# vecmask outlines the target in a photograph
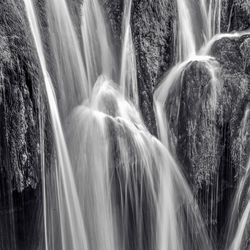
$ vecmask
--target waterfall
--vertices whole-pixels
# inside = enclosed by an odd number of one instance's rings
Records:
[[[212,38],[215,35],[219,33],[220,33],[221,17],[221,0],[200,0],[200,7],[204,23],[205,23],[205,30],[206,42]]]
[[[120,83],[122,91],[126,97],[127,97],[138,107],[139,103],[138,98],[138,92],[137,79],[136,64],[135,51],[132,38],[132,34],[130,24],[131,14],[132,0],[128,0],[130,1],[125,1],[124,13],[122,27],[122,34],[123,40],[122,47],[121,64]]]
[[[52,0],[47,2],[47,16],[49,28],[49,36],[52,54],[53,72],[55,72],[56,85],[55,87],[61,114],[63,119],[67,116],[74,106],[78,105],[90,95],[91,87],[88,82],[81,52],[79,40],[76,34],[65,0]]]
[[[97,81],[92,92],[91,100],[88,106],[84,105],[75,108],[67,123],[67,131],[70,153],[76,176],[76,181],[79,192],[80,200],[85,202],[82,206],[84,218],[86,225],[90,249],[135,249],[139,250],[152,249],[212,249],[198,210],[191,193],[185,181],[173,159],[163,145],[147,131],[136,108],[129,102],[125,100],[115,83],[104,76],[100,76]],[[189,214],[187,219],[185,213]]]
[[[45,249],[58,249],[59,245],[63,250],[70,249],[74,250],[79,249],[88,250],[83,220],[81,214],[79,202],[76,190],[75,183],[72,171],[72,167],[70,162],[58,111],[55,95],[50,77],[47,71],[45,59],[43,53],[42,44],[38,27],[35,13],[32,1],[30,0],[24,0],[27,14],[30,26],[34,39],[44,79],[45,87],[48,98],[49,106],[56,146],[57,155],[56,174],[57,175],[55,181],[53,178],[52,182],[56,181],[56,194],[49,194],[53,190],[52,186],[48,185],[46,175],[46,169],[42,169],[43,175],[43,187],[44,207]],[[59,215],[53,215],[56,202],[58,202],[59,208]],[[61,232],[54,231],[52,227],[57,226],[57,223],[60,224],[60,228]],[[56,242],[53,240],[58,240],[60,237],[62,242]],[[53,200],[58,198],[58,201]],[[60,218],[54,218],[58,216]]]
[[[122,24],[122,35],[120,73],[118,73],[117,60],[115,51],[111,44],[112,44],[112,39],[109,28],[105,19],[102,7],[99,2],[99,0],[88,0],[83,2],[81,17],[81,27],[84,56],[87,71],[88,81],[88,85],[92,88],[96,81],[99,75],[104,74],[115,81],[119,81],[120,87],[124,95],[136,105],[138,106],[137,79],[136,68],[136,62],[134,46],[133,44],[130,24],[132,0],[126,1],[124,5],[124,12]]]
[[[191,17],[191,14],[189,10],[189,6],[188,1],[177,0],[178,18],[178,25],[179,23],[178,30],[178,46],[177,53],[178,61],[182,61],[187,58],[193,55],[195,55],[197,49],[196,47],[195,34],[193,30],[193,25]]]
[[[42,163],[42,171],[44,239],[40,241],[39,249],[54,250],[185,250],[211,250],[217,248],[213,243],[215,233],[213,226],[218,216],[217,205],[219,201],[219,174],[216,154],[220,146],[216,122],[218,105],[222,87],[219,63],[210,55],[211,49],[215,42],[222,38],[233,38],[250,32],[227,34],[220,34],[220,18],[222,0],[201,0],[197,1],[177,0],[178,18],[176,63],[164,78],[155,91],[153,98],[159,139],[150,134],[144,123],[140,113],[135,50],[131,22],[133,7],[133,0],[124,1],[123,8],[121,43],[118,49],[114,44],[111,28],[106,18],[104,9],[100,0],[84,0],[81,5],[79,35],[73,24],[66,0],[51,0],[46,2],[48,33],[46,37],[50,53],[46,54],[39,28],[39,21],[32,0],[24,0],[28,19],[40,65],[47,97],[53,132],[53,141],[56,153],[53,168],[49,169],[45,165],[44,152],[41,153]],[[231,217],[227,232],[226,249],[235,250],[242,248],[249,221],[250,206],[249,195],[249,160],[247,168],[238,186],[233,203]],[[242,137],[246,134],[249,110],[246,111],[242,126]],[[194,167],[184,158],[189,156],[195,162]],[[41,131],[41,149],[44,144],[44,135]],[[206,150],[213,153],[214,159],[206,155]],[[205,179],[199,178],[199,173],[206,174]],[[185,156],[182,150],[182,144],[186,146]],[[199,148],[194,145],[200,139]],[[204,193],[196,190],[197,185]]]
[[[66,4],[62,0],[60,6],[56,6],[53,0],[48,7],[54,9],[56,14],[55,20],[49,22],[57,36],[59,48],[55,48],[55,39],[51,41],[56,64],[58,68],[56,81],[64,80],[62,91],[66,91],[67,87],[65,77],[76,76],[76,81],[71,82],[70,86],[81,92],[82,87],[87,89],[88,100],[82,95],[80,105],[76,100],[71,104],[72,92],[65,96],[63,102],[67,107],[67,113],[62,112],[63,118],[63,127],[59,114],[56,98],[48,71],[34,9],[31,0],[25,0],[26,10],[41,66],[48,98],[53,128],[56,153],[56,160],[55,169],[43,169],[45,249],[93,249],[114,250],[119,249],[144,250],[157,249],[161,250],[184,249],[212,249],[206,230],[190,190],[177,165],[164,145],[148,132],[137,109],[124,93],[124,88],[120,88],[111,79],[107,72],[112,72],[112,69],[100,70],[96,67],[93,75],[90,70],[95,66],[95,62],[86,57],[84,64],[81,59],[81,51],[74,32],[71,28],[71,23]],[[132,45],[130,25],[126,17],[124,32],[125,41],[122,47],[122,64],[128,66],[128,62],[131,58],[126,49]],[[62,54],[64,58],[69,51],[78,56],[78,65],[57,61]],[[90,21],[89,16],[82,25],[82,31],[86,31],[84,25]],[[106,74],[99,76],[93,87],[92,81],[100,73]],[[69,41],[70,35],[76,47],[71,47]],[[126,75],[132,71],[121,70],[121,75]],[[67,28],[61,35],[63,23]],[[127,76],[121,76],[122,81],[128,80]],[[88,72],[85,80],[85,66]],[[83,50],[86,56],[86,46]],[[63,20],[63,13],[67,17]],[[71,54],[69,61],[73,59]]]
[[[178,30],[177,35],[178,39],[177,56],[177,62],[183,61],[191,57],[196,55],[199,49],[212,38],[216,34],[220,33],[221,5],[221,0],[199,0],[195,2],[187,0],[177,0],[178,18]]]
[[[201,0],[196,2],[186,1],[177,1],[178,21],[178,32],[177,63],[170,71],[155,91],[154,96],[154,106],[156,117],[158,133],[160,139],[171,152],[175,158],[181,160],[182,154],[178,146],[185,140],[187,149],[187,155],[191,158],[198,153],[194,145],[196,140],[200,136],[195,128],[199,119],[203,119],[199,126],[199,130],[205,131],[210,134],[210,138],[214,138],[206,149],[216,154],[219,142],[216,135],[216,128],[214,124],[216,120],[216,113],[218,96],[220,92],[221,86],[219,75],[220,71],[219,66],[215,59],[209,55],[208,41],[218,32],[220,32],[218,11],[220,11],[220,1],[207,1]],[[209,183],[213,183],[210,192],[211,197],[209,199],[207,194],[203,194],[206,198],[201,201],[199,201],[199,191],[194,189],[198,201],[202,207],[206,207],[202,213],[204,219],[208,224],[210,237],[214,234],[212,227],[214,221],[217,217],[217,210],[216,205],[218,201],[218,172],[216,159],[204,159],[203,165],[199,165],[199,169],[191,170],[184,160],[182,168],[188,173],[194,171],[194,176],[198,176],[199,171],[209,171],[209,181],[205,180],[193,179],[191,183],[195,186],[207,185],[202,182]],[[190,83],[185,79],[189,75],[188,70],[192,70],[192,65],[197,65],[207,72],[210,79],[206,86],[210,90],[203,95],[203,101],[199,100],[197,96],[192,97],[190,90],[186,90],[187,96],[186,102],[194,101],[197,103],[182,105],[183,94],[182,89],[187,88]],[[196,88],[197,93],[202,93],[202,83],[199,74],[196,70],[198,83],[192,88]],[[186,129],[188,134],[186,138],[181,139],[181,129]],[[212,166],[206,166],[206,161],[214,161]],[[199,159],[196,159],[196,164],[199,164]],[[184,121],[185,117],[191,117]],[[199,34],[203,34],[202,38]]]
[[[114,48],[110,45],[112,44],[112,40],[109,29],[106,22],[101,5],[99,4],[99,0],[85,0],[82,6],[81,21],[82,43],[83,43],[84,55],[87,72],[87,76],[88,80],[89,90],[91,90],[99,75],[104,74],[111,78],[117,79],[117,67],[115,57]]]

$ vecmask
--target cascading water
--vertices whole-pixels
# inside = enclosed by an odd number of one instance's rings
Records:
[[[165,147],[147,131],[137,110],[124,97],[114,83],[105,76],[99,76],[93,90],[91,90],[92,79],[97,76],[89,72],[96,63],[85,58],[88,82],[79,70],[84,69],[80,55],[77,67],[64,62],[58,62],[57,67],[60,67],[57,79],[63,79],[63,92],[68,88],[64,70],[69,73],[75,72],[79,78],[75,81],[68,84],[83,89],[88,89],[89,99],[81,97],[84,101],[82,105],[73,104],[69,101],[75,94],[70,92],[63,102],[69,112],[75,106],[70,114],[63,112],[67,137],[66,144],[64,138],[64,133],[60,120],[55,97],[42,50],[42,44],[31,0],[25,0],[26,9],[42,69],[49,101],[57,152],[57,166],[55,170],[44,171],[44,203],[45,239],[46,249],[126,249],[135,249],[139,250],[152,249],[211,249],[212,247],[207,237],[206,230],[200,217],[198,208],[193,200],[192,195],[176,164]],[[65,56],[68,51],[74,49],[67,43],[71,33],[73,39],[76,39],[70,20],[66,18],[66,24],[68,28],[63,36],[66,40],[59,53],[57,48],[54,52],[55,59],[61,53]],[[49,22],[60,39],[62,14],[68,13],[64,0],[61,7],[56,10],[56,20]],[[131,32],[128,20],[125,17],[123,56],[130,58],[127,52],[127,47],[131,46]],[[121,82],[129,80],[125,76],[129,71],[121,69]],[[122,65],[128,66],[128,59],[122,58]],[[72,55],[80,51],[78,45]],[[53,1],[49,8],[56,8]],[[108,73],[102,69],[100,73]],[[83,50],[86,56],[86,46]],[[123,94],[129,93],[123,89]],[[67,146],[70,152],[68,156]]]
[[[177,53],[178,57],[177,64],[171,70],[154,93],[154,102],[158,131],[161,140],[177,159],[180,157],[180,149],[176,146],[184,142],[181,136],[183,128],[188,131],[187,147],[189,148],[187,155],[191,158],[196,154],[198,149],[193,146],[200,136],[193,128],[199,123],[199,129],[205,131],[211,135],[214,140],[207,149],[215,154],[219,143],[216,134],[216,129],[214,125],[216,118],[217,97],[220,90],[219,67],[217,61],[205,53],[205,49],[201,49],[202,45],[206,47],[206,43],[215,33],[220,31],[217,12],[220,7],[220,1],[205,1],[201,0],[196,3],[189,1],[177,1],[178,15],[178,42]],[[212,227],[217,216],[217,212],[216,205],[218,201],[217,192],[218,194],[218,170],[213,167],[210,171],[209,182],[214,183],[209,194],[201,194],[207,198],[200,202],[200,206],[205,208],[202,212],[203,216],[210,228],[209,233],[211,237],[214,233]],[[204,90],[202,85],[195,87],[203,98],[202,102],[194,96],[193,97],[191,92],[187,90],[186,103],[190,99],[191,103],[188,105],[182,105],[183,93],[183,88],[190,88],[184,86],[191,84],[186,80],[188,73],[196,63],[203,72],[206,71],[210,79],[206,86],[206,91],[202,94]],[[194,176],[199,174],[199,171],[203,171],[201,166],[196,170],[189,169],[184,163],[183,167],[188,173],[195,171]],[[199,180],[192,180],[194,185],[200,185]],[[190,111],[190,119],[185,122],[185,113],[187,117]],[[203,161],[204,171],[209,168]],[[200,79],[200,73],[197,73],[197,79]],[[194,99],[198,103],[191,104]],[[196,197],[199,201],[199,192]],[[203,159],[206,161],[211,161],[211,159]],[[203,38],[198,35],[203,33]],[[216,10],[212,7],[218,6]],[[200,118],[203,122],[198,122]]]
[[[46,176],[46,170],[44,165],[42,170],[43,174],[43,189],[44,205],[45,249],[58,249],[58,247],[64,250],[69,249],[75,250],[78,249],[88,249],[86,240],[84,224],[82,218],[81,212],[73,175],[72,168],[68,154],[60,119],[55,96],[51,80],[47,70],[45,59],[43,53],[42,44],[40,36],[33,4],[31,0],[24,0],[25,5],[29,22],[34,39],[38,55],[40,62],[49,103],[50,111],[55,139],[57,155],[57,160],[54,179],[53,177],[49,186],[50,178]],[[52,183],[56,182],[54,190],[52,187]],[[54,209],[57,212],[54,214]],[[52,191],[56,192],[51,194]]]
[[[87,75],[89,88],[91,90],[99,75],[104,74],[111,78],[117,79],[117,69],[114,50],[111,46],[112,42],[111,36],[103,14],[103,11],[100,4],[99,5],[99,0],[87,0],[83,2],[82,8],[81,27],[83,48],[84,50],[84,57],[87,71]]]
[[[124,95],[128,98],[138,107],[139,103],[138,98],[138,91],[137,80],[136,63],[135,52],[132,38],[131,25],[130,27],[131,12],[132,0],[128,0],[130,1],[125,1],[123,21],[122,29],[123,31],[123,40],[122,49],[121,62],[120,83],[121,89]]]
[[[205,30],[206,42],[212,38],[215,35],[219,33],[220,33],[221,13],[221,0],[208,0],[210,1],[204,0],[200,0],[201,11],[203,19],[205,23]]]
[[[219,74],[220,74],[220,69],[215,59],[209,56],[211,48],[216,41],[225,38],[236,38],[250,33],[247,31],[229,34],[220,34],[221,6],[221,1],[199,1],[200,9],[200,15],[195,14],[197,9],[191,1],[177,2],[178,12],[178,40],[179,44],[177,49],[178,61],[179,63],[173,67],[156,91],[154,95],[154,101],[159,137],[164,144],[173,154],[177,158],[179,158],[177,145],[183,144],[181,137],[181,130],[184,127],[188,130],[189,138],[194,141],[198,138],[194,129],[195,121],[192,117],[186,125],[182,115],[180,119],[181,112],[187,112],[189,104],[181,105],[181,99],[183,96],[182,88],[187,78],[187,72],[192,64],[198,62],[198,65],[204,64],[209,73],[211,90],[209,99],[210,107],[205,109],[201,114],[197,111],[199,101],[197,98],[197,103],[194,109],[194,115],[203,115],[208,122],[205,125],[204,130],[202,129],[203,125],[199,125],[199,129],[205,131],[209,131],[210,137],[214,138],[211,149],[215,153],[211,154],[215,156],[219,143],[216,137],[216,129],[214,125],[216,120],[217,98],[220,94],[221,86]],[[233,204],[232,212],[230,216],[230,223],[228,227],[228,235],[225,249],[229,249],[234,250],[243,248],[244,234],[248,225],[249,209],[248,197],[246,200],[244,210],[240,212],[239,209],[246,195],[242,188],[248,189],[248,182],[246,183],[249,175],[247,170],[245,175],[239,184]],[[214,182],[212,190],[208,190],[206,194],[201,195],[202,200],[199,204],[206,207],[202,214],[206,221],[210,220],[209,224],[213,225],[213,221],[216,220],[218,212],[216,206],[219,201],[218,192],[219,188],[218,183],[218,169],[212,169],[213,174],[209,177]],[[193,24],[202,23],[203,27],[201,28],[204,38],[201,44]],[[190,159],[197,153],[196,148],[192,148],[195,143],[192,143],[188,151]],[[211,226],[210,232],[210,236],[213,237],[214,233]],[[192,96],[186,86],[186,91]],[[237,223],[238,217],[242,218]],[[219,165],[215,161],[213,165]],[[188,168],[184,164],[183,169]],[[239,225],[237,231],[235,225]],[[200,16],[202,19],[195,19]],[[208,146],[205,150],[210,150]],[[199,80],[199,74],[196,73]],[[202,197],[208,197],[207,200]],[[203,100],[204,104],[207,101]],[[199,201],[199,194],[197,198]]]
[[[75,32],[66,2],[63,0],[53,0],[47,2],[47,16],[49,28],[49,36],[53,60],[53,65],[51,71],[55,72],[56,86],[55,85],[60,111],[63,119],[67,116],[73,107],[81,102],[90,95],[91,87],[92,87],[88,82],[81,52],[79,40]]]
[[[220,93],[220,69],[215,59],[208,54],[215,41],[225,36],[233,37],[239,34],[216,35],[220,30],[220,0],[200,1],[177,0],[178,14],[178,34],[177,63],[154,93],[154,100],[158,131],[161,142],[148,133],[139,112],[135,51],[130,23],[132,0],[125,1],[122,25],[121,60],[119,64],[116,51],[112,44],[112,37],[99,0],[87,0],[83,2],[81,12],[81,35],[77,36],[65,0],[52,0],[47,2],[47,13],[52,64],[46,62],[34,8],[31,0],[24,0],[28,17],[43,75],[50,109],[56,153],[55,168],[50,170],[42,166],[45,242],[40,243],[40,249],[105,250],[208,250],[214,248],[193,195],[174,158],[178,158],[178,140],[180,123],[187,128],[190,141],[198,137],[192,129],[197,115],[202,118],[199,127],[216,139],[206,148],[216,154],[217,148],[215,121],[217,104]],[[236,238],[227,240],[227,248],[233,250],[240,249],[248,221],[250,206],[247,198],[236,230],[233,225],[239,217],[239,205],[242,199],[243,190],[247,189],[249,170],[247,169],[236,194],[228,236]],[[206,86],[196,86],[200,94],[204,90],[203,103],[197,96],[197,103],[181,104],[182,88],[188,88],[187,72],[197,63],[208,81]],[[213,224],[217,216],[218,170],[212,167],[211,175],[207,177],[209,183],[217,183],[204,197],[205,210],[202,214],[208,224]],[[184,112],[193,112],[192,119],[186,121],[182,120]],[[189,147],[189,154],[193,155],[197,148]],[[52,72],[55,92],[48,71]],[[209,230],[209,235],[213,237],[212,226]],[[112,81],[118,81],[118,86]],[[200,195],[195,193],[198,200]]]
[[[188,187],[173,160],[162,144],[148,133],[136,109],[120,94],[114,83],[104,76],[100,76],[94,87],[92,97],[88,106],[82,105],[75,108],[67,124],[67,130],[71,159],[74,159],[72,163],[75,168],[76,178],[80,198],[86,205],[82,205],[84,219],[86,225],[90,249],[170,249],[212,249],[197,208]],[[188,212],[188,218],[184,215]]]

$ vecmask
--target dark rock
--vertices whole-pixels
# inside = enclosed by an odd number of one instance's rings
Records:
[[[163,74],[172,66],[175,55],[175,51],[174,47],[175,43],[176,13],[176,1],[162,1],[164,0],[150,1],[138,0],[133,2],[132,15],[132,29],[133,37],[136,53],[137,69],[138,79],[139,99],[141,110],[145,123],[152,134],[156,135],[156,129],[155,118],[153,108],[153,92]]]
[[[102,0],[103,5],[105,12],[106,15],[105,16],[107,21],[110,25],[111,29],[111,32],[113,36],[115,45],[116,45],[117,49],[119,49],[121,45],[122,24],[123,12],[123,1],[121,0],[112,1],[110,0]]]
[[[217,198],[216,194],[218,189],[217,184],[219,169],[220,157],[222,149],[220,145],[220,130],[216,123],[218,115],[217,106],[218,96],[213,93],[219,91],[219,82],[213,78],[213,73],[218,77],[220,71],[218,67],[218,63],[214,60],[209,61],[195,61],[188,63],[186,67],[172,87],[170,91],[168,99],[166,103],[166,110],[170,127],[174,138],[176,152],[176,156],[190,184],[197,199],[205,222],[208,227],[211,237],[216,231],[216,212]],[[216,71],[210,72],[212,66]]]
[[[7,250],[32,248],[37,249],[34,244],[39,241],[42,222],[41,171],[42,157],[44,152],[45,159],[45,163],[48,167],[51,162],[52,151],[51,132],[50,122],[41,73],[39,63],[34,46],[31,33],[28,24],[23,3],[20,1],[5,0],[0,2],[0,183],[1,187],[0,198],[0,249]],[[44,139],[44,151],[42,147]]]
[[[245,30],[249,28],[250,28],[250,2],[247,0],[222,0],[221,21],[221,32],[240,31]]]
[[[175,1],[167,1],[161,0],[153,1],[138,0],[133,1],[131,13],[131,25],[133,38],[136,54],[139,101],[141,112],[146,125],[152,134],[156,135],[156,125],[153,107],[153,92],[163,75],[172,65],[174,60],[175,52],[174,46],[175,42],[176,16],[176,5]],[[117,44],[121,43],[121,30],[123,14],[123,1],[117,1],[103,0],[104,7],[111,24],[111,28]]]
[[[216,230],[220,234],[226,225],[227,217],[239,177],[243,175],[248,159],[250,147],[249,126],[250,84],[250,78],[248,72],[249,35],[245,35],[237,38],[224,38],[216,41],[213,45],[210,52],[211,56],[215,57],[217,63],[210,60],[209,62],[195,61],[188,64],[176,83],[172,88],[166,106],[167,113],[176,146],[176,156],[183,168],[197,198],[204,218],[211,232],[211,236],[217,237]],[[216,71],[214,72],[219,81],[216,90],[216,99],[211,95],[213,88],[212,74],[209,73],[209,69],[208,62]]]

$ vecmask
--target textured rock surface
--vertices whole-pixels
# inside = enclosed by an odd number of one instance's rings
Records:
[[[39,69],[38,62],[25,16],[24,7],[20,1],[5,0],[7,1],[0,1],[0,186],[0,249],[9,250],[16,249],[26,249],[30,247],[36,248],[32,239],[38,240],[42,214],[40,182],[41,184],[41,153],[40,132],[47,138],[50,128],[46,106],[44,103],[44,97],[41,74]],[[41,129],[41,120],[45,123],[47,130]],[[46,154],[45,161],[48,165],[50,156]],[[45,142],[45,152],[49,150],[47,142]]]
[[[156,127],[153,109],[153,92],[164,73],[172,66],[175,52],[174,46],[175,42],[176,16],[176,8],[175,1],[158,0],[154,1],[140,0],[133,1],[131,17],[131,23],[133,39],[136,53],[138,86],[139,92],[139,99],[142,115],[148,128],[152,134],[156,134]],[[117,1],[103,0],[105,10],[110,21],[115,40],[119,43],[121,38],[121,30],[123,7],[122,1]]]
[[[216,232],[216,224],[217,216],[216,212],[217,200],[217,183],[219,170],[220,158],[222,151],[220,144],[220,130],[217,124],[219,113],[217,109],[218,95],[214,95],[215,92],[219,92],[219,81],[212,78],[212,73],[219,75],[220,71],[218,68],[215,72],[210,72],[210,66],[218,67],[218,63],[213,60],[208,61],[195,61],[188,63],[186,67],[182,72],[177,81],[171,89],[166,105],[166,110],[170,127],[174,138],[176,152],[176,156],[193,190],[194,195],[196,196],[205,222],[212,233]]]
[[[155,119],[153,109],[153,92],[163,74],[172,66],[175,52],[174,47],[175,41],[176,11],[175,1],[167,1],[161,0],[151,1],[140,0],[134,1],[134,5],[132,17],[132,30],[136,52],[137,66],[138,80],[139,98],[142,115],[151,133],[156,135]]]
[[[207,62],[192,62],[187,65],[175,87],[171,91],[166,107],[167,112],[176,143],[176,154],[188,178],[192,184],[194,192],[198,199],[205,221],[214,232],[223,230],[226,223],[226,216],[229,211],[233,195],[238,179],[244,172],[247,163],[250,148],[249,125],[250,86],[249,65],[249,36],[244,36],[237,38],[224,38],[215,42],[211,49],[210,54],[215,57],[218,63],[217,75],[219,82],[216,99],[211,96],[213,83]]]
[[[222,32],[237,31],[246,30],[244,29],[250,28],[250,1],[248,0],[222,0],[222,4],[221,23],[221,28]]]

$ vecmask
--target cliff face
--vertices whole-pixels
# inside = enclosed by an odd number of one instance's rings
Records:
[[[0,197],[0,250],[16,249],[16,246],[20,246],[27,247],[26,239],[34,234],[37,239],[39,236],[40,224],[35,221],[42,217],[41,192],[40,188],[41,178],[41,153],[43,150],[40,139],[45,140],[50,130],[49,120],[46,106],[41,74],[31,34],[25,18],[24,5],[20,2],[8,0],[6,1],[0,1],[0,97],[0,182],[1,186]],[[48,152],[50,146],[45,142],[45,152]],[[45,159],[47,165],[49,162],[49,158]]]

